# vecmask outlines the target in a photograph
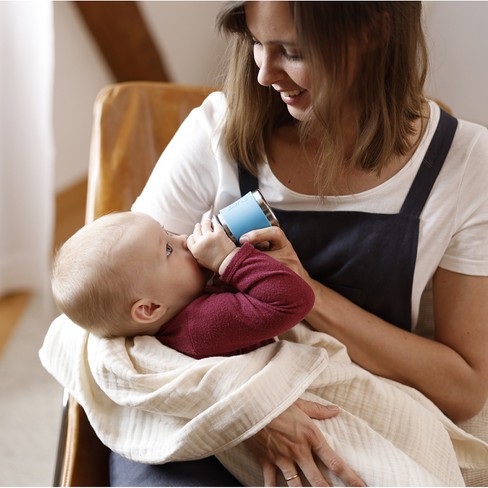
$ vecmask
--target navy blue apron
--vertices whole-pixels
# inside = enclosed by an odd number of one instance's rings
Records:
[[[399,213],[395,214],[382,214],[353,211],[286,211],[273,208],[274,212],[303,265],[311,277],[336,291],[362,308],[403,329],[411,330],[411,297],[419,234],[419,218],[450,147],[457,125],[457,119],[442,111],[440,121],[427,152]],[[258,188],[257,178],[240,168],[239,182],[242,195]]]
[[[411,329],[411,296],[419,233],[419,217],[445,160],[457,127],[457,120],[442,110],[440,120],[431,143],[399,213],[395,214],[381,214],[346,211],[335,212],[291,211],[273,209],[284,231],[304,266],[312,277],[338,292],[358,305],[391,323],[406,330]],[[110,470],[112,486],[240,486],[236,481],[213,456],[202,460],[153,466],[133,462],[112,453]],[[239,182],[242,195],[259,188],[257,179],[245,170],[240,169]]]

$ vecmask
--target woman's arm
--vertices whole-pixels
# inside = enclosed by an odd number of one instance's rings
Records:
[[[353,361],[375,374],[395,380],[418,389],[428,397],[452,420],[462,420],[472,417],[481,410],[488,396],[488,357],[486,353],[488,342],[488,278],[466,276],[439,269],[434,278],[435,340],[431,340],[400,329],[363,310],[338,294],[309,278],[316,295],[316,305],[306,319],[316,329],[332,335],[345,344]]]
[[[301,275],[312,287],[316,297],[314,307],[306,318],[312,327],[333,336],[346,345],[351,359],[372,373],[395,380],[418,389],[434,402],[447,416],[456,421],[470,418],[480,411],[488,398],[488,357],[486,353],[488,344],[488,277],[474,277],[452,272],[439,268],[434,277],[433,285],[435,316],[435,340],[424,338],[394,326],[357,306],[339,294],[312,279],[303,268],[295,253],[283,248],[278,240],[261,230],[248,233],[247,238],[253,243],[264,239],[272,241],[271,255],[289,266]]]

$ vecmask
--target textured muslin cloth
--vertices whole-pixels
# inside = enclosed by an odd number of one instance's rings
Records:
[[[195,459],[214,455],[246,486],[263,486],[260,465],[242,441],[256,433],[299,398],[339,406],[340,414],[334,418],[316,422],[328,442],[370,486],[461,486],[472,471],[477,473],[476,483],[488,485],[488,444],[458,428],[431,402],[416,390],[371,374],[351,361],[344,346],[332,337],[312,330],[304,324],[299,324],[283,336],[280,341],[244,355],[195,360],[168,348],[152,337],[101,339],[89,334],[62,315],[52,323],[40,352],[41,363],[81,404],[99,438],[111,449],[133,460],[152,464]],[[325,470],[326,474],[335,485],[342,483]]]

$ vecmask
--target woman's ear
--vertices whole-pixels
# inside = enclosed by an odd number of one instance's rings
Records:
[[[143,298],[134,303],[131,308],[131,317],[135,322],[143,324],[153,323],[162,319],[167,311],[167,307],[161,303],[156,303],[147,298]]]

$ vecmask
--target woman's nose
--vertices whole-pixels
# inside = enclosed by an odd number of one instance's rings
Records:
[[[264,86],[270,86],[280,80],[283,76],[283,71],[280,66],[276,58],[267,54],[263,53],[261,57],[257,79],[258,83]]]

